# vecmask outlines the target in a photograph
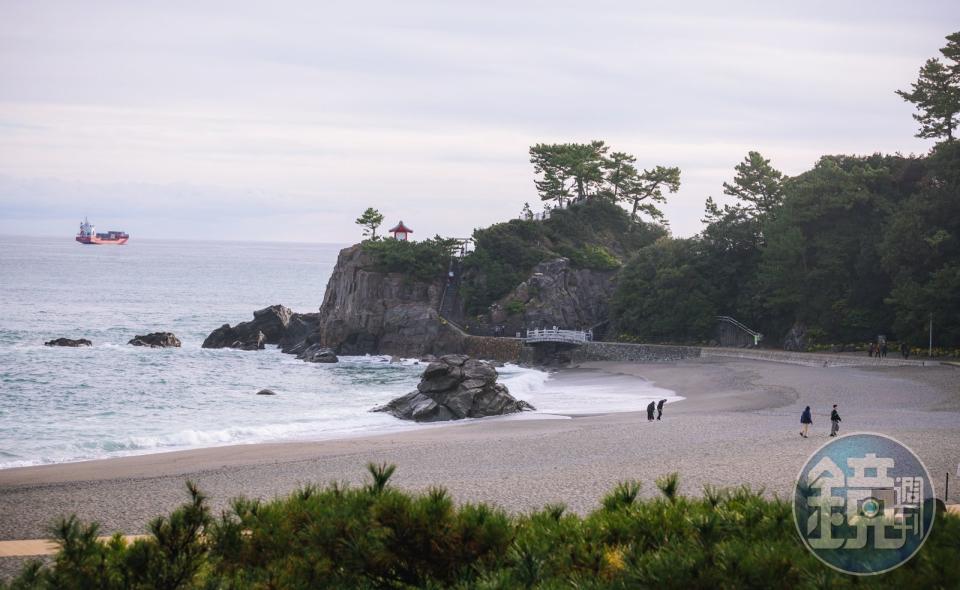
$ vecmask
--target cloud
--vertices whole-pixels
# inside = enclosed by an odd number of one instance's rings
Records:
[[[43,233],[94,208],[103,216],[117,215],[148,234],[176,231],[227,239],[262,238],[349,242],[359,236],[351,221],[370,204],[426,234],[466,235],[475,227],[517,215],[524,201],[537,202],[526,151],[535,142],[601,139],[638,156],[640,166],[680,165],[684,187],[666,208],[676,234],[689,235],[699,230],[705,196],[716,195],[746,151],[757,148],[790,175],[804,170],[823,153],[925,150],[929,144],[915,139],[911,108],[892,92],[909,84],[922,62],[937,51],[960,9],[935,3],[806,3],[794,6],[692,2],[649,3],[497,2],[469,5],[439,2],[281,3],[6,3],[0,6],[0,80],[0,230]]]

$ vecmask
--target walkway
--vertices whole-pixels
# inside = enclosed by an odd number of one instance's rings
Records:
[[[573,344],[577,345],[586,343],[592,340],[592,331],[565,330],[554,327],[549,329],[540,329],[528,330],[524,342],[532,344],[536,343],[551,342]]]

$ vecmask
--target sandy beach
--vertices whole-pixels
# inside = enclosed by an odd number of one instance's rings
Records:
[[[575,416],[562,419],[493,419],[387,435],[331,441],[232,446],[76,463],[0,470],[0,540],[40,538],[56,515],[73,513],[102,524],[104,532],[141,533],[149,518],[166,513],[185,499],[185,480],[197,481],[217,512],[238,494],[266,498],[292,491],[303,483],[363,482],[366,462],[388,462],[399,466],[392,483],[408,490],[422,490],[434,485],[446,486],[458,501],[484,501],[519,512],[559,501],[578,512],[589,512],[618,480],[639,479],[647,496],[655,494],[654,478],[678,471],[683,493],[698,494],[703,485],[763,487],[769,495],[788,496],[805,458],[828,439],[830,405],[838,402],[844,432],[869,431],[890,435],[911,447],[923,459],[941,498],[945,473],[956,474],[960,460],[960,368],[946,366],[885,368],[811,367],[760,361],[701,359],[674,363],[650,364],[598,362],[556,372],[554,378],[569,383],[590,383],[602,378],[623,388],[643,378],[686,398],[666,406],[663,422],[648,422],[644,413]],[[799,414],[806,404],[814,409],[814,423],[809,440],[799,437]],[[0,559],[0,575],[8,574],[20,559]],[[951,482],[950,501],[960,501],[960,481]]]

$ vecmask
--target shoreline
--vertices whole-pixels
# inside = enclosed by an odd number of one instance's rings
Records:
[[[539,406],[538,396],[545,396],[556,406],[556,399],[572,391],[583,394],[588,400],[596,397],[581,392],[582,388],[601,389],[618,392],[617,399],[608,399],[602,408],[594,411],[589,408],[539,408],[531,412],[442,422],[423,422],[419,423],[391,418],[391,424],[370,424],[355,429],[329,430],[303,435],[295,435],[264,440],[239,440],[189,446],[188,445],[137,449],[112,455],[93,457],[78,457],[61,460],[0,467],[0,474],[14,470],[63,467],[72,472],[71,466],[89,465],[94,467],[104,461],[118,461],[133,464],[144,462],[152,464],[165,463],[162,459],[150,461],[146,458],[156,455],[172,455],[172,461],[186,454],[216,449],[243,449],[249,447],[289,446],[344,442],[356,439],[372,439],[439,428],[463,427],[472,424],[514,420],[529,421],[581,418],[588,416],[638,411],[642,409],[621,394],[635,387],[636,376],[620,373],[574,368],[553,369],[532,367],[519,367],[529,373],[540,373],[544,386],[512,393],[518,398],[526,401],[535,400],[534,405]],[[656,400],[666,397],[669,404],[680,400],[673,391],[654,388]],[[507,386],[524,385],[522,379],[525,375],[521,373],[519,383],[501,379]],[[419,364],[415,359],[403,359],[402,364]],[[644,396],[644,404],[652,397]],[[635,407],[624,409],[624,404]]]
[[[422,492],[434,484],[446,487],[457,502],[489,502],[511,511],[525,511],[559,501],[578,513],[590,512],[619,480],[636,479],[644,482],[642,495],[656,495],[652,480],[666,473],[679,472],[682,493],[697,495],[704,484],[728,487],[745,484],[782,497],[790,492],[797,471],[812,451],[826,441],[828,404],[838,399],[846,433],[857,431],[881,431],[908,444],[924,461],[940,495],[943,471],[954,473],[960,460],[960,372],[955,368],[820,368],[728,359],[702,359],[659,364],[596,362],[558,373],[591,377],[617,375],[669,389],[686,398],[666,406],[663,422],[648,423],[643,412],[586,415],[563,419],[498,419],[327,441],[246,444],[0,470],[0,540],[42,538],[52,517],[75,512],[83,520],[101,522],[104,533],[140,534],[150,518],[170,511],[185,499],[185,480],[196,480],[217,512],[238,495],[265,498],[286,494],[305,483],[364,482],[367,462],[397,464],[394,485]],[[812,438],[797,440],[798,416],[804,404],[815,407]],[[960,493],[950,490],[954,502]]]

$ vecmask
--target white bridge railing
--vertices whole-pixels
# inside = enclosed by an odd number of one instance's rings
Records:
[[[529,342],[551,342],[574,343],[584,343],[592,340],[592,331],[565,330],[554,327],[549,329],[541,329],[527,330],[525,340]]]

